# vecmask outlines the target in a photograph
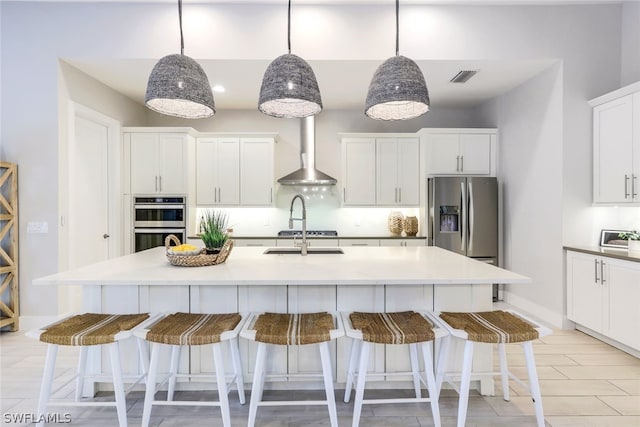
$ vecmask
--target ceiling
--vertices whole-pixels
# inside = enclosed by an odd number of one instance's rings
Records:
[[[433,106],[459,108],[472,107],[512,89],[549,67],[554,60],[542,60],[496,61],[417,61],[425,76]],[[381,61],[356,61],[335,60],[331,61],[308,61],[316,74],[325,109],[362,109],[370,80]],[[214,93],[217,109],[256,109],[263,74],[271,60],[198,60],[208,76],[211,85],[221,85],[225,87],[225,93]],[[148,76],[157,60],[99,60],[85,61],[65,59],[68,63],[101,82],[137,102],[143,105]],[[461,70],[480,70],[467,83],[450,83],[449,80]]]

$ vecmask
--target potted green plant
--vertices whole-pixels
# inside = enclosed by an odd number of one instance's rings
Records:
[[[624,240],[628,240],[628,250],[635,252],[640,252],[640,232],[636,230],[631,231],[618,233],[620,234],[617,236]]]
[[[200,222],[200,228],[201,238],[208,254],[214,254],[219,253],[221,249],[229,238],[227,230],[228,220],[228,215],[225,211],[209,209],[204,211]]]

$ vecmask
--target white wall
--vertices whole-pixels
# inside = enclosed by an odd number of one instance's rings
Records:
[[[27,221],[41,220],[56,224],[58,191],[58,62],[59,58],[157,58],[179,50],[175,5],[170,3],[99,3],[3,2],[0,27],[2,43],[2,147],[6,157],[20,164],[21,231],[20,238],[21,259],[29,262],[21,265],[21,290],[28,295],[22,299],[24,314],[53,313],[49,291],[29,289],[32,278],[55,272],[57,263],[57,235],[54,229],[45,235],[25,235]],[[564,75],[562,91],[564,134],[556,149],[559,156],[578,149],[578,161],[584,161],[583,151],[588,149],[590,138],[590,112],[586,100],[620,87],[621,5],[609,5],[505,7],[406,5],[402,8],[401,54],[417,59],[562,59]],[[286,9],[280,5],[216,4],[189,4],[185,9],[185,52],[192,57],[206,59],[271,59],[284,52],[286,45]],[[393,53],[394,10],[387,5],[334,5],[297,5],[294,12],[293,33],[293,51],[308,59],[385,59]],[[563,174],[565,194],[572,192],[580,202],[565,208],[569,216],[588,203],[590,195],[590,169],[588,165],[575,167],[576,175]],[[330,169],[324,154],[317,159],[321,168]],[[565,221],[564,225],[578,235],[579,225]],[[278,167],[297,163],[288,155]],[[546,297],[554,308],[557,294]]]
[[[635,82],[640,81],[640,2],[636,1],[625,1],[622,7],[622,24],[621,28],[622,34],[622,42],[621,46],[622,50],[621,61],[621,87]]]

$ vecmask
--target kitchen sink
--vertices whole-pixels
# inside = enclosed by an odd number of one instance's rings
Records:
[[[301,255],[301,248],[295,247],[281,247],[279,248],[269,248],[264,251],[264,254],[292,254]],[[344,254],[343,250],[339,248],[320,248],[317,247],[313,248],[308,248],[307,251],[308,254]]]

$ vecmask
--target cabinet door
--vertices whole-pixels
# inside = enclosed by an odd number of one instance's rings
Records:
[[[631,190],[631,177],[633,166],[632,154],[633,150],[633,95],[629,95],[594,108],[594,201],[602,203],[623,203],[632,201]]]
[[[420,196],[420,181],[419,168],[420,161],[419,138],[401,138],[397,140],[398,148],[397,152],[398,154],[398,204],[405,206],[413,206],[419,204]]]
[[[261,205],[268,206],[272,205],[273,199],[273,187],[274,177],[273,156],[273,138],[242,138],[240,142],[241,146],[240,179],[240,197],[242,205]]]
[[[602,332],[603,328],[603,311],[604,303],[603,299],[602,270],[599,259],[591,255],[571,252],[567,252],[567,279],[568,293],[570,293],[570,298],[568,310],[568,317],[573,321],[597,332]]]
[[[165,194],[187,194],[187,189],[186,168],[187,136],[178,134],[160,134],[158,137],[158,160],[159,164],[158,168],[159,172],[158,192]]]
[[[155,194],[158,190],[158,150],[157,146],[158,142],[158,138],[157,134],[151,133],[132,133],[130,138],[131,144],[130,168],[131,178],[131,194]]]
[[[376,166],[375,139],[369,138],[349,138],[343,140],[343,205],[374,205],[376,201]]]
[[[217,144],[217,157],[214,163],[217,173],[217,204],[226,205],[236,205],[240,203],[240,188],[239,184],[240,176],[240,163],[239,138],[219,138]]]
[[[376,140],[376,204],[381,205],[395,205],[399,203],[398,166],[399,161],[398,152],[399,147],[395,138],[382,138]]]
[[[459,152],[460,158],[459,171],[464,174],[481,174],[488,175],[491,171],[491,135],[487,134],[459,134]]]
[[[640,263],[604,258],[602,262],[606,262],[605,272],[605,278],[608,290],[608,316],[605,333],[613,339],[640,351]]]
[[[459,134],[433,134],[428,136],[428,156],[427,160],[428,168],[427,172],[430,174],[459,174],[459,155],[458,150]]]
[[[217,166],[216,162],[217,158],[217,140],[214,138],[198,138],[196,142],[196,205],[214,205],[217,201]]]

